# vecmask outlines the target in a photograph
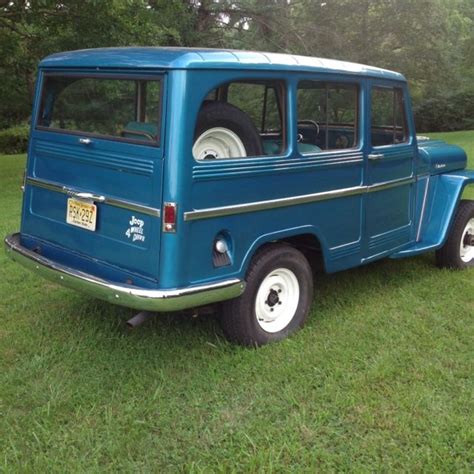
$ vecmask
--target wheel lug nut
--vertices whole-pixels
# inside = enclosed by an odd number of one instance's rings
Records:
[[[270,311],[273,312],[274,310],[274,308],[271,308]]]
[[[280,301],[277,303],[280,305],[283,303]]]
[[[280,289],[279,288],[278,293],[281,293],[283,291]]]

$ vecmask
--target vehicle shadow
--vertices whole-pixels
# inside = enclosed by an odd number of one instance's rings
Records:
[[[96,334],[106,334],[107,339],[128,340],[130,344],[140,346],[151,343],[154,347],[167,347],[171,344],[188,348],[206,345],[236,347],[227,343],[219,325],[218,319],[223,316],[221,305],[195,310],[189,310],[172,313],[158,313],[149,318],[141,326],[131,329],[125,323],[139,311],[113,305],[99,300],[85,299],[81,296],[68,291],[69,299],[65,313],[70,317],[64,322],[69,325],[68,331],[82,331],[86,328]],[[314,273],[315,294],[310,316],[307,325],[311,327],[319,324],[336,313],[349,313],[354,306],[365,302],[368,296],[376,292],[388,292],[403,288],[410,288],[414,279],[433,278],[433,272],[437,272],[433,256],[428,254],[415,259],[403,260],[394,260],[386,259],[335,274]]]

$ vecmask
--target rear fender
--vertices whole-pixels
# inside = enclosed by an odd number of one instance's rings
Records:
[[[327,253],[328,246],[326,241],[318,228],[312,225],[306,225],[297,227],[279,230],[278,231],[263,235],[256,239],[248,250],[242,262],[239,273],[244,279],[251,261],[254,256],[261,247],[266,244],[305,234],[309,234],[313,235],[320,245],[323,259],[323,263],[326,269],[328,264],[327,257],[328,251]]]

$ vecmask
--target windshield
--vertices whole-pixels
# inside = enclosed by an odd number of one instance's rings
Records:
[[[129,141],[137,141],[155,145],[159,143],[161,88],[161,79],[112,78],[100,76],[54,75],[46,75],[43,84],[40,109],[37,122],[37,128],[60,132],[66,132],[99,136]]]

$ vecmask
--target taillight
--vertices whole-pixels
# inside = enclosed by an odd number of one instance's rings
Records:
[[[164,203],[163,212],[163,232],[176,232],[177,207],[176,203],[172,203],[166,202],[168,203]]]

